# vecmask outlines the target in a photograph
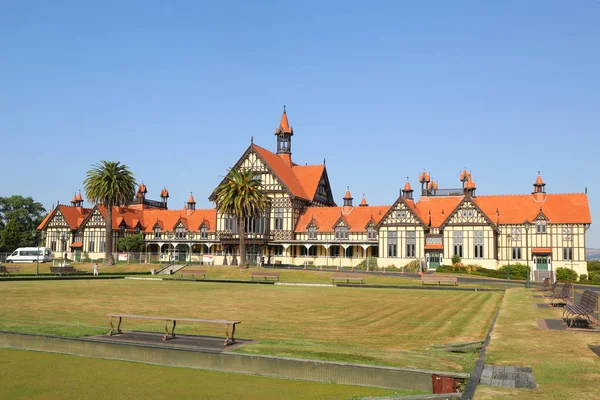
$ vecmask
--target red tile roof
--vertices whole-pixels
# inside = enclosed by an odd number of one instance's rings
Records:
[[[81,242],[75,242],[71,244],[70,247],[73,248],[83,247],[83,243]]]
[[[195,200],[192,194],[190,194],[190,196],[188,200],[188,203],[195,203]]]
[[[407,181],[404,186],[403,191],[409,192],[407,191],[412,191],[411,185],[410,185],[409,181]]]
[[[443,250],[443,244],[434,244],[428,243],[430,244],[426,244],[424,248],[426,250]]]
[[[315,195],[320,181],[322,176],[325,169],[325,165],[309,165],[303,166],[297,165],[293,165],[292,169],[303,188],[305,193],[310,201],[313,199]]]
[[[539,176],[538,174],[535,185],[541,186],[545,185],[540,174]]]
[[[462,172],[461,173],[459,179],[461,181],[465,181],[470,179],[471,177],[471,175],[466,169]]]
[[[305,213],[301,215],[296,226],[295,232],[306,232],[309,224],[312,220],[319,228],[319,232],[334,232],[334,226],[342,215],[343,207],[308,207]],[[353,207],[350,212],[343,215],[349,227],[349,232],[364,232],[368,223],[372,219],[374,224],[378,223],[388,210],[390,206],[366,206],[362,207]]]
[[[423,183],[424,182],[429,182],[430,180],[430,175],[426,172],[425,171],[421,173],[419,177],[419,182]]]
[[[475,182],[469,177],[468,181],[466,183],[465,187],[469,189],[475,189],[476,187]]]
[[[83,201],[83,199],[80,191],[77,196],[77,200],[79,201]]]

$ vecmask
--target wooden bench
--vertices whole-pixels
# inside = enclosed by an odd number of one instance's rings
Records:
[[[352,281],[356,281],[360,284],[364,284],[364,275],[357,274],[351,273],[334,273],[331,277],[331,283],[335,283],[336,279],[338,281],[344,281],[348,284]]]
[[[573,286],[573,284],[569,283],[565,283],[562,287],[560,291],[555,292],[551,297],[550,300],[550,304],[554,306],[554,305],[559,304],[566,304],[568,299],[570,299]],[[560,302],[557,300],[561,300]]]
[[[241,323],[241,321],[217,320],[211,320],[188,318],[153,316],[147,316],[127,314],[107,314],[110,318],[110,329],[108,336],[114,335],[115,329],[113,323],[113,318],[118,318],[118,325],[116,329],[116,334],[122,334],[121,327],[123,318],[146,319],[165,321],[165,334],[162,340],[164,341],[168,340],[169,332],[172,339],[176,338],[174,331],[175,330],[177,321],[182,322],[207,323],[212,324],[225,325],[225,332],[226,338],[224,344],[226,346],[235,343],[234,333],[235,334],[236,325]],[[170,333],[168,329],[169,322],[172,322],[172,328]],[[229,333],[229,326],[231,326],[231,336]]]
[[[544,278],[543,283],[541,287],[537,288],[537,291],[546,291],[550,290],[551,286],[551,282],[550,278]]]
[[[423,274],[425,275],[421,275],[421,282],[423,286],[426,283],[436,283],[439,287],[441,283],[450,283],[454,285],[455,286],[457,286],[458,278],[457,276],[451,276],[432,274]]]
[[[1,265],[0,266],[0,274],[6,275],[10,276],[10,274],[18,273],[20,271],[20,267],[9,267]]]
[[[558,281],[554,281],[553,284],[546,289],[540,289],[540,290],[545,292],[544,297],[550,297],[556,293],[557,291],[557,289]]]
[[[252,271],[251,274],[251,279],[254,280],[254,278],[258,278],[256,279],[262,278],[266,281],[268,278],[272,278],[277,280],[279,282],[280,272],[262,272]]]
[[[51,273],[54,274],[61,276],[63,275],[74,274],[78,271],[73,267],[71,266],[59,267],[55,267],[51,266],[50,269]]]
[[[201,277],[204,279],[206,279],[206,270],[182,270],[180,273],[182,278],[185,276],[191,276],[192,279],[195,279],[195,277]]]
[[[598,320],[594,316],[594,312],[597,306],[600,293],[589,290],[585,290],[578,305],[565,305],[563,312],[563,318],[570,329],[575,323],[575,317],[583,317],[577,319],[586,321],[590,324],[593,323],[598,324]]]

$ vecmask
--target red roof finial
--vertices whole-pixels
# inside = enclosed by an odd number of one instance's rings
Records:
[[[344,199],[352,199],[352,198],[351,194],[349,190],[349,186],[347,186],[347,190],[345,194]]]
[[[191,192],[189,199],[188,198],[188,203],[195,203],[195,200],[192,193]]]

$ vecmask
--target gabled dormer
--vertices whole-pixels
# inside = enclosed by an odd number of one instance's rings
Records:
[[[198,228],[200,233],[200,239],[207,239],[209,238],[208,234],[210,229],[210,225],[208,221],[204,219]]]
[[[547,233],[547,225],[549,221],[549,220],[543,212],[543,207],[540,207],[539,212],[535,219],[534,218],[534,223],[536,231],[536,234],[543,234]]]
[[[350,227],[346,218],[342,215],[336,222],[333,226],[335,240],[348,240],[349,238],[349,233]]]
[[[371,218],[364,228],[367,233],[367,240],[377,240],[377,230],[375,222],[373,218],[371,216]]]
[[[400,196],[381,219],[377,226],[377,229],[382,226],[396,226],[419,225],[425,228],[427,226],[416,213],[408,202],[411,202],[403,196]]]
[[[498,231],[498,227],[480,208],[471,197],[465,196],[453,210],[448,215],[445,221],[440,225],[439,229],[442,230],[447,225],[472,225],[491,226],[494,230]]]
[[[306,228],[308,235],[308,239],[311,240],[316,240],[319,228],[316,222],[313,217],[306,227]]]
[[[162,235],[163,227],[163,225],[161,221],[157,220],[153,226],[152,230],[153,230],[154,235],[154,239],[161,239]]]
[[[186,233],[188,232],[188,228],[187,219],[183,217],[180,217],[179,219],[173,227],[173,230],[175,234],[175,239],[185,239],[186,237]]]

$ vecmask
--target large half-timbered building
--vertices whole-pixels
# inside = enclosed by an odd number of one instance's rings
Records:
[[[368,256],[376,257],[379,267],[392,266],[400,267],[417,259],[430,270],[449,263],[456,254],[466,263],[478,264],[487,268],[496,268],[509,262],[530,263],[537,279],[560,266],[572,267],[580,273],[585,273],[585,234],[591,223],[587,193],[549,194],[539,173],[531,193],[514,195],[478,195],[476,185],[469,171],[461,172],[456,189],[440,189],[427,171],[419,175],[420,191],[418,201],[408,179],[396,202],[390,206],[369,206],[365,198],[357,205],[348,189],[339,207],[334,200],[325,163],[317,165],[301,165],[292,161],[292,137],[294,133],[284,108],[280,123],[276,130],[276,153],[252,143],[232,168],[258,172],[270,205],[262,216],[245,220],[246,241],[249,254],[262,256],[270,264],[310,264],[328,266],[355,266]],[[237,263],[238,221],[233,215],[224,215],[213,209],[197,209],[192,195],[182,209],[167,209],[168,190],[162,189],[159,202],[146,199],[147,187],[142,183],[132,203],[114,208],[112,223],[115,243],[120,236],[138,233],[143,234],[147,253],[153,254],[153,259],[176,256],[183,260],[197,260],[208,254],[216,265]],[[91,258],[101,258],[104,250],[105,209],[101,205],[85,208],[81,194],[75,195],[70,205],[57,205],[38,228],[45,233],[45,242],[57,255],[67,253],[75,258],[84,254]],[[214,201],[214,193],[208,198]]]

